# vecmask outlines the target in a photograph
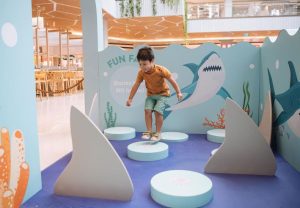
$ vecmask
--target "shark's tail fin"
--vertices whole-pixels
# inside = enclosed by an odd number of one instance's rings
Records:
[[[290,87],[291,87],[298,82],[298,81],[294,65],[292,61],[288,61],[288,63],[290,70]]]
[[[219,96],[220,94],[221,98],[222,96],[225,101],[227,97],[228,97],[232,99],[231,95],[229,93],[225,88],[221,87],[219,91],[217,93]]]
[[[281,112],[279,116],[274,120],[276,121],[273,121],[273,127],[276,127],[286,122],[289,118],[288,114],[287,113],[283,111],[284,112]]]
[[[168,116],[169,116],[172,111],[173,110],[165,110],[163,114],[164,121]],[[166,104],[166,109],[167,109],[171,106],[169,104]]]
[[[272,105],[274,105],[275,97],[275,92],[273,83],[271,75],[269,69],[268,70],[268,74],[269,82],[270,86],[271,96]]]

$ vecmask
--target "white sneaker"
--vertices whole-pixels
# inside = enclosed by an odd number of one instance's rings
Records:
[[[144,140],[149,140],[151,137],[151,132],[147,131],[145,132],[143,132],[141,138]]]
[[[161,134],[157,132],[155,133],[153,133],[151,139],[152,142],[153,140],[153,143],[156,143],[160,141],[161,139]]]

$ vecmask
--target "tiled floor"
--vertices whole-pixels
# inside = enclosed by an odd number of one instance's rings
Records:
[[[37,105],[38,127],[39,146],[40,156],[40,162],[41,170],[43,170],[61,158],[72,150],[72,145],[70,131],[70,109],[72,105],[73,105],[82,111],[84,111],[84,96],[83,92],[64,96],[59,96],[40,99],[37,99]]]

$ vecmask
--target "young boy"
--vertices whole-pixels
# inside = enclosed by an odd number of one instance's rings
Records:
[[[170,95],[170,90],[165,80],[166,79],[168,80],[176,91],[178,100],[182,100],[182,95],[177,83],[172,77],[170,71],[164,67],[154,64],[154,55],[152,49],[149,47],[144,47],[139,50],[137,55],[137,59],[140,67],[135,83],[132,88],[128,99],[126,105],[131,107],[132,100],[139,87],[144,79],[147,91],[147,97],[145,103],[145,119],[147,131],[142,134],[142,139],[150,139],[153,141],[158,142],[161,138],[160,134],[163,123],[163,113],[166,107],[166,103],[167,99]],[[152,131],[152,112],[154,111],[155,117],[156,131],[154,134]]]

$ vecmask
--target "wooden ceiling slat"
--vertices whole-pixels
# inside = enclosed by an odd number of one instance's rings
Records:
[[[32,6],[32,16],[35,17],[37,16],[38,12],[40,12],[40,16],[43,16],[43,14],[48,13],[48,12],[53,10],[53,4],[51,3],[48,3],[44,4],[40,4]]]
[[[144,25],[150,30],[155,30],[159,31],[168,28],[166,26],[162,25],[153,25],[149,24],[151,25]]]
[[[81,17],[75,14],[66,13],[59,11],[54,11],[50,13],[52,17],[53,16],[56,16],[54,17],[60,18],[73,20],[77,20]]]
[[[168,27],[176,27],[181,28],[182,26],[182,22],[181,24],[179,23],[178,22],[178,27],[176,23],[174,23],[163,21],[165,22],[161,22],[155,25],[158,25]]]
[[[41,4],[52,3],[48,0],[32,0],[32,5],[36,5]]]
[[[166,21],[174,23],[183,22],[183,17],[181,16],[168,16],[164,18],[165,20]]]
[[[76,7],[80,8],[80,0],[52,0],[55,2],[62,5],[68,5],[72,7]]]
[[[71,13],[75,15],[81,15],[81,9],[79,8],[71,7],[64,5],[59,4],[56,6],[56,10],[59,11],[67,13]]]

